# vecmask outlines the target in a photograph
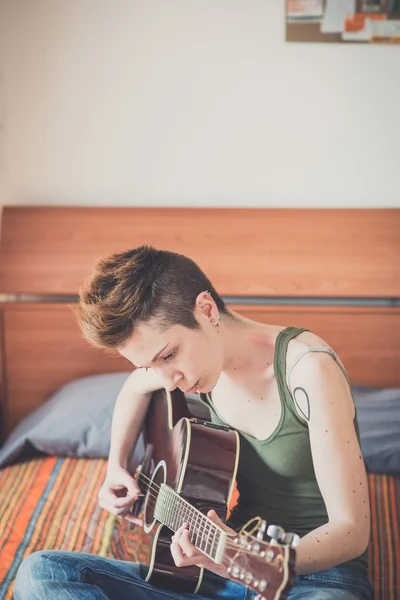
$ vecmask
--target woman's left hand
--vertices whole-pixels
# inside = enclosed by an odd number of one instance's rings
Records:
[[[170,547],[172,556],[177,567],[195,565],[205,568],[226,578],[226,567],[217,564],[194,546],[190,539],[188,524],[184,523],[175,533],[171,538],[172,542]],[[236,535],[235,531],[225,525],[219,518],[217,514],[214,510],[210,510],[206,516],[222,529],[231,534]]]

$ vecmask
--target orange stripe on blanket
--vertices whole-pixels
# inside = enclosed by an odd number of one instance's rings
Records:
[[[81,480],[82,492],[77,503],[75,512],[70,516],[73,523],[73,527],[71,527],[68,545],[70,549],[81,548],[84,544],[85,540],[88,541],[87,536],[89,525],[94,512],[97,510],[97,491],[99,487],[100,474],[103,466],[96,462],[95,464],[90,465],[90,471],[86,468],[81,474]],[[92,539],[89,546],[94,544]]]
[[[104,556],[108,551],[110,544],[106,547],[104,544],[105,539],[111,540],[112,533],[116,523],[117,517],[111,514],[107,511],[97,506],[97,495],[98,491],[96,488],[95,498],[96,496],[96,520],[92,524],[95,534],[93,541],[93,551]],[[101,479],[99,479],[99,489],[104,479],[106,471],[106,466],[105,464],[101,471]]]
[[[399,531],[400,527],[399,516],[399,505],[400,497],[396,497],[396,492],[399,488],[394,478],[389,478],[389,506],[390,510],[391,526],[393,534],[394,546],[394,550],[393,554],[395,563],[393,571],[393,580],[394,598],[397,598],[396,589],[398,592],[398,578],[400,574],[400,536]]]
[[[1,488],[0,539],[2,542],[1,546],[3,546],[13,528],[14,523],[24,502],[24,495],[19,492],[19,489],[28,490],[33,484],[35,473],[39,467],[33,462],[21,464],[21,471],[19,474],[17,469],[9,469],[9,478],[12,483]]]
[[[68,459],[68,466],[71,472],[70,479],[67,492],[63,493],[62,501],[58,503],[55,513],[54,522],[55,526],[53,527],[52,534],[54,538],[53,547],[65,550],[73,549],[67,543],[70,536],[71,529],[73,528],[72,511],[76,509],[76,505],[79,501],[82,491],[83,478],[82,474],[83,468],[86,464],[78,459]]]
[[[37,504],[43,494],[49,479],[57,461],[57,457],[52,457],[39,462],[39,467],[35,481],[35,485],[33,486],[29,495],[21,507],[13,529],[12,536],[8,537],[7,545],[3,548],[2,555],[2,559],[0,565],[0,581],[4,578],[8,570],[8,566],[12,563],[15,555],[25,535],[26,530],[31,520]],[[20,465],[14,465],[9,469],[20,469]],[[19,485],[19,491],[22,491]]]
[[[73,465],[70,459],[65,459],[49,494],[37,519],[35,527],[28,545],[23,556],[30,554],[37,549],[52,548],[57,548],[56,539],[60,529],[56,516],[62,507],[68,508],[69,502],[69,497],[66,492],[74,482],[73,478],[74,472]]]

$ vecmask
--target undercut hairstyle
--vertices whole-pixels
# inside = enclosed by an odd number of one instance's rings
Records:
[[[175,325],[181,325],[190,329],[198,329],[200,326],[194,315],[195,302],[199,292],[208,291],[212,297],[220,313],[230,315],[230,312],[210,281],[194,261],[184,255],[144,245],[134,249],[117,253],[99,260],[95,265],[93,273],[79,291],[79,302],[74,311],[83,336],[95,347],[116,351],[127,343],[137,326],[155,319],[159,328],[163,330]]]

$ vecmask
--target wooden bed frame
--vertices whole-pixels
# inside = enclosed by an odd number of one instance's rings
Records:
[[[124,359],[91,348],[81,337],[71,309],[79,288],[98,257],[145,243],[186,254],[196,261],[234,310],[262,322],[306,327],[323,337],[339,354],[353,383],[381,387],[400,386],[400,210],[356,209],[190,209],[168,208],[163,209],[78,207],[4,207],[2,215],[0,265],[0,337],[2,430],[3,438],[24,417],[43,402],[59,387],[72,379],[98,373],[130,370],[130,364]]]

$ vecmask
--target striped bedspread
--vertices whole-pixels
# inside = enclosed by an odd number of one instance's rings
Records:
[[[371,538],[369,548],[369,575],[374,587],[374,600],[393,600],[400,599],[400,477],[369,474],[369,483],[371,510]]]
[[[49,457],[32,460],[0,470],[0,600],[11,600],[13,583],[18,567],[25,556],[37,550],[53,548],[72,551],[83,551],[121,559],[140,560],[140,550],[137,546],[135,532],[129,530],[127,522],[116,518],[97,506],[97,493],[105,475],[106,461],[102,459],[82,459]],[[399,532],[400,518],[400,480],[393,477],[369,475],[372,516],[372,525],[370,551],[370,576],[373,582],[376,600],[395,600],[400,597],[400,536]]]
[[[19,565],[25,557],[36,550],[57,548],[67,550],[80,550],[106,556],[111,556],[111,541],[115,524],[115,518],[97,506],[97,492],[104,478],[106,465],[105,460],[48,457],[37,459],[9,467],[0,472],[0,599],[12,599],[12,585]]]

